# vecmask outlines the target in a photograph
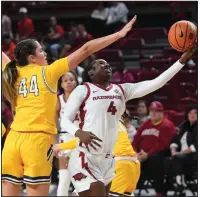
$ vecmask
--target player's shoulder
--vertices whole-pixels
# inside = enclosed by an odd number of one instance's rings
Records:
[[[72,93],[73,93],[77,95],[85,96],[88,95],[89,97],[90,93],[90,89],[87,85],[83,84],[82,85],[78,85],[73,91]]]

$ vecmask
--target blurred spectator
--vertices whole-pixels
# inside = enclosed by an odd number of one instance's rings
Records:
[[[98,19],[104,21],[106,21],[108,16],[109,10],[109,8],[105,7],[105,2],[98,2],[97,9],[93,10],[93,11],[91,15],[92,18],[94,19]]]
[[[127,7],[124,3],[120,2],[112,2],[110,7],[108,16],[106,24],[107,24],[108,28],[108,32],[109,34],[115,32],[117,28],[118,29],[122,27],[122,26],[128,22],[128,13],[129,11]]]
[[[141,126],[134,137],[133,145],[137,153],[138,158],[142,163],[141,164],[143,174],[154,180],[153,185],[156,191],[157,195],[162,195],[164,192],[164,166],[163,168],[165,152],[169,149],[169,146],[173,138],[176,134],[176,129],[173,123],[164,117],[164,107],[160,102],[156,101],[151,103],[149,108],[150,112],[150,119],[146,120]]]
[[[11,39],[9,35],[4,35],[2,38],[2,50],[12,61],[14,58],[14,52],[16,45],[15,43],[11,41]]]
[[[60,57],[61,58],[65,57],[66,56],[68,51],[73,47],[76,41],[76,40],[79,36],[79,34],[78,29],[76,24],[72,23],[70,25],[70,31],[65,33],[62,39],[61,40],[62,45],[63,45],[61,50]]]
[[[92,39],[92,35],[88,33],[84,25],[83,24],[79,24],[78,26],[79,38],[82,42],[86,42]]]
[[[64,31],[63,27],[57,24],[57,20],[56,17],[52,16],[51,18],[50,16],[50,24],[48,36],[49,49],[51,54],[53,58],[54,59],[58,59],[59,55],[59,49],[61,48],[61,44],[60,43],[61,39],[64,35]]]
[[[19,13],[21,17],[21,18],[18,23],[17,25],[18,31],[17,29],[18,33],[16,37],[16,38],[17,43],[20,39],[21,40],[31,37],[31,33],[32,34],[34,30],[34,26],[32,20],[33,19],[31,19],[27,16],[28,12],[27,8],[23,7],[19,9]]]
[[[7,35],[9,35],[10,39],[13,39],[12,27],[12,23],[10,17],[4,14],[3,16],[2,14],[2,36]]]
[[[118,84],[121,83],[134,83],[135,81],[135,80],[132,74],[129,70],[125,69],[124,70],[124,66],[122,63],[120,66],[116,68],[116,70],[113,74],[112,79],[112,83]]]
[[[97,9],[93,10],[92,15],[91,13],[92,22],[92,26],[95,26],[95,28],[91,29],[92,33],[94,37],[100,37],[104,35],[104,30],[108,16],[109,10],[109,8],[105,6],[106,2],[98,2]]]
[[[179,133],[177,136],[175,136],[170,146],[172,159],[171,162],[170,168],[172,172],[176,177],[176,182],[178,187],[181,187],[182,183],[184,186],[184,176],[181,175],[184,175],[189,176],[193,173],[194,169],[192,166],[196,167],[196,171],[197,169],[197,154],[198,136],[197,132],[198,127],[197,118],[197,105],[190,105],[186,110],[186,119],[183,123],[180,128]]]
[[[147,104],[145,100],[139,100],[137,107],[137,116],[132,122],[133,126],[137,129],[141,126],[141,124],[149,118],[149,115],[148,108]]]

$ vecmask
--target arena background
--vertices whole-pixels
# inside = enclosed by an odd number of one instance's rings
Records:
[[[167,34],[170,27],[173,23],[182,20],[188,20],[197,24],[198,12],[197,14],[198,5],[198,1],[156,2],[142,2],[136,1],[132,2],[125,1],[124,3],[129,10],[128,17],[129,19],[137,13],[138,19],[133,29],[125,38],[120,40],[111,46],[97,53],[93,56],[82,63],[79,67],[83,67],[96,58],[103,58],[107,60],[113,68],[113,72],[121,72],[121,78],[112,79],[114,83],[131,82],[137,82],[154,78],[175,62],[179,58],[181,54],[170,47],[167,38]],[[65,56],[87,41],[93,38],[105,35],[118,30],[122,24],[110,27],[102,22],[91,17],[93,10],[97,9],[99,2],[63,2],[55,1],[46,2],[38,1],[20,2],[2,1],[2,21],[4,14],[11,18],[12,26],[12,33],[13,37],[8,42],[8,36],[2,34],[2,51],[8,51],[11,58],[14,47],[16,41],[16,36],[19,32],[18,27],[18,22],[20,19],[19,9],[23,7],[27,10],[28,17],[32,19],[34,30],[29,36],[38,39],[44,46],[48,54],[49,63],[59,57],[52,55],[48,45],[55,44],[55,39],[53,43],[47,39],[50,17],[55,16],[58,24],[62,26],[65,32],[64,38],[56,41],[61,46],[58,50],[58,56],[65,44],[70,44],[70,49],[66,50]],[[177,126],[185,119],[185,111],[188,104],[193,103],[197,103],[197,81],[198,57],[196,53],[183,69],[168,83],[161,89],[143,98],[149,103],[156,100],[162,102],[165,108],[165,115]],[[65,35],[73,29],[70,29],[81,24],[79,28],[86,32],[86,37],[72,42],[68,40]],[[186,189],[186,195],[194,195],[197,188],[197,172],[193,173],[190,187]],[[146,191],[150,191],[147,195],[155,193],[151,185],[151,181],[144,181],[136,191],[137,194],[141,188],[145,188],[141,191],[141,195],[146,195]],[[137,116],[137,98],[126,105],[130,111],[132,116]],[[51,195],[55,195],[57,180],[56,170],[54,168],[53,175],[53,179],[51,191]],[[111,6],[111,2],[104,2],[105,7]],[[169,194],[174,194],[172,190]],[[128,77],[124,76],[126,73]]]

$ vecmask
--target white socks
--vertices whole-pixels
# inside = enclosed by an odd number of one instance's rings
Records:
[[[69,191],[70,181],[69,174],[67,169],[63,169],[59,170],[59,182],[57,192],[57,196],[69,196]]]

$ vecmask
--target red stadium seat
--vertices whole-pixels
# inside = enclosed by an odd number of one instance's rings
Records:
[[[115,62],[123,60],[122,59],[122,52],[121,50],[113,49],[104,49],[106,50],[102,50],[97,53],[96,52],[97,58],[99,58],[104,59],[108,61],[108,62],[111,61]]]
[[[195,86],[193,85],[195,84],[189,83],[180,83],[178,90],[177,90],[181,98],[190,96],[194,94],[196,90]]]
[[[185,113],[183,112],[179,112],[181,113],[171,114],[169,117],[169,118],[177,127],[180,123],[181,125],[181,121],[182,123],[185,119]]]
[[[177,51],[171,47],[168,47],[164,48],[163,52],[165,57],[177,56],[179,59],[180,57],[182,54],[182,53]]]
[[[161,27],[155,28],[133,28],[129,34],[129,37],[132,38],[144,38],[145,40],[149,40],[161,38],[166,38],[167,36],[167,32],[166,28]]]
[[[142,69],[151,69],[164,70],[168,68],[170,65],[171,67],[171,62],[170,58],[155,58],[151,59],[143,59],[140,61],[140,65]]]
[[[120,49],[123,49],[124,51],[133,50],[138,50],[138,53],[141,57],[142,53],[142,45],[144,44],[144,40],[142,39],[123,39],[123,40],[120,44]]]
[[[197,87],[198,80],[197,73],[195,70],[182,70],[184,71],[179,71],[181,72],[177,73],[176,78],[179,84],[184,83],[193,84],[196,89]]]
[[[161,72],[159,71],[145,70],[141,70],[143,71],[139,71],[137,74],[138,81],[150,80],[153,79],[161,74]]]

